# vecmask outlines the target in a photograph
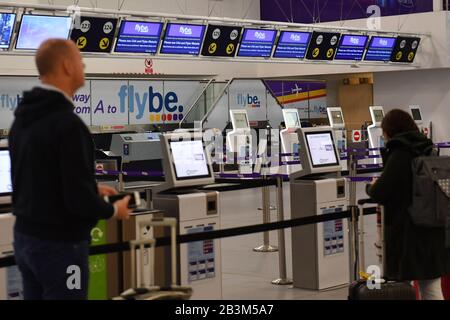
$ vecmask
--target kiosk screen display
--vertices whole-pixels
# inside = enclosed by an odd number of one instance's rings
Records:
[[[245,113],[235,113],[234,116],[235,122],[235,126],[237,126],[233,129],[244,129],[249,127],[247,117]]]
[[[381,123],[383,121],[384,115],[382,110],[375,110],[373,111],[374,117],[374,119],[376,123]]]
[[[353,60],[358,61],[362,60],[365,49],[367,44],[368,36],[360,35],[343,35],[339,44],[335,58],[337,60]]]
[[[286,114],[285,112],[285,117],[286,127],[289,128],[296,128],[300,127],[300,120],[297,112],[287,112]]]
[[[35,50],[39,47],[41,43],[48,39],[53,38],[68,39],[71,26],[72,18],[67,16],[53,16],[31,15],[23,15],[17,40],[16,49],[23,50]]]
[[[160,53],[165,54],[174,54],[195,55],[199,55],[203,39],[204,33],[206,28],[205,25],[179,24],[168,23],[165,35]]]
[[[238,56],[245,57],[270,57],[274,43],[277,32],[274,30],[250,29],[245,29],[244,32],[239,49]]]
[[[339,165],[338,158],[334,145],[334,143],[331,131],[325,131],[319,132],[305,133],[308,150],[312,164],[314,168]]]
[[[16,14],[8,13],[0,13],[0,49],[9,49],[11,42],[11,37],[14,29],[14,25],[16,16]]]
[[[170,141],[170,145],[176,177],[178,180],[195,179],[209,177],[211,176],[209,169],[206,156],[204,150],[202,140],[189,140],[187,141]]]
[[[162,30],[163,23],[151,22],[126,21],[122,21],[120,29],[115,48],[115,52],[138,53],[145,53],[156,54],[160,40],[160,37]]]
[[[307,32],[298,32],[282,31],[274,54],[274,58],[293,58],[302,59],[305,57],[309,42],[311,37],[311,33]]]
[[[339,111],[333,111],[331,112],[333,123],[336,124],[342,124],[344,123],[342,115],[343,114]]]
[[[11,171],[11,164],[10,160],[9,151],[7,150],[0,150],[0,194],[8,194],[12,192]]]
[[[411,109],[412,116],[415,121],[422,121],[422,117],[421,114],[420,109]]]
[[[371,38],[364,60],[367,61],[378,61],[385,62],[390,61],[392,52],[395,44],[396,38],[386,37],[377,37],[375,36]]]

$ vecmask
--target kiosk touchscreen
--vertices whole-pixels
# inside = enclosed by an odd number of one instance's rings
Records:
[[[177,219],[178,225],[178,234],[188,234],[206,232],[220,229],[220,199],[218,191],[208,191],[202,190],[198,187],[214,183],[213,171],[210,159],[201,139],[196,139],[195,134],[183,132],[160,135],[163,155],[163,164],[165,175],[165,185],[154,190],[153,206],[159,210],[163,210],[165,217],[172,217]],[[179,277],[179,285],[188,286],[193,289],[192,299],[222,299],[221,247],[218,239],[178,245],[178,253],[177,266]],[[170,251],[167,247],[164,252],[165,259],[170,259]],[[166,264],[166,274],[170,275],[170,263]]]
[[[253,173],[252,162],[252,141],[251,130],[248,115],[246,110],[230,110],[230,116],[232,124],[233,130],[227,133],[227,144],[229,152],[236,153],[238,158],[239,168],[240,173]]]
[[[385,142],[382,131],[381,126],[384,116],[384,108],[381,106],[370,106],[369,109],[372,121],[372,125],[368,126],[367,131],[368,131],[369,145],[370,148],[385,148]],[[383,160],[379,157],[373,159],[373,164],[381,164]],[[380,152],[377,150],[373,150],[375,151],[370,151],[370,155],[376,156],[380,156]]]
[[[410,106],[409,107],[410,113],[412,117],[415,122],[419,127],[421,129],[420,127],[423,125],[423,119],[421,110],[420,106],[414,105]]]
[[[346,210],[348,203],[348,185],[345,178],[338,177],[342,169],[340,164],[332,127],[317,127],[313,128],[302,128],[297,131],[300,144],[300,158],[303,170],[291,176],[290,186],[291,196],[291,215],[292,219],[307,217],[313,215],[324,215]],[[294,287],[313,290],[321,290],[345,284],[349,282],[348,251],[347,221],[339,219],[292,229],[292,265]],[[296,252],[304,253],[300,256]]]
[[[347,143],[345,123],[343,113],[341,107],[331,107],[327,109],[327,113],[330,125],[333,129],[337,146],[339,153],[340,159],[344,158],[348,155],[345,151],[347,148]],[[346,171],[348,168],[346,160],[340,160],[341,165],[343,171]]]
[[[283,109],[283,116],[286,128],[280,131],[280,135],[282,146],[282,153],[291,155],[283,157],[283,160],[291,162],[292,161],[299,162],[299,145],[298,136],[296,132],[301,127],[301,123],[298,111],[297,109]],[[285,172],[288,174],[301,170],[302,168],[300,164],[291,163],[285,166],[286,168]]]
[[[11,202],[12,185],[11,178],[11,165],[9,151],[3,148],[0,148],[0,204],[7,204]]]

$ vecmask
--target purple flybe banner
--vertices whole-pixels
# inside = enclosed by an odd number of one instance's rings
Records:
[[[311,37],[311,33],[307,32],[298,32],[282,31],[274,54],[274,58],[291,58],[304,59],[309,43]]]
[[[368,36],[362,35],[343,35],[342,37],[336,53],[335,60],[353,60],[360,61],[362,60],[367,43],[368,39]]]
[[[319,0],[304,0],[300,1],[284,0],[260,0],[261,20],[303,23],[312,23],[338,21],[367,18],[373,14],[369,7],[375,5],[379,7],[381,12],[381,16],[389,16],[429,12],[433,11],[433,0],[341,0],[337,1]]]
[[[160,52],[164,54],[175,54],[198,55],[200,51],[206,26],[202,25],[180,24],[175,24],[169,23],[167,26],[166,34],[163,41],[162,47]]]
[[[115,48],[115,52],[140,53],[148,53],[155,54],[159,45],[162,28],[162,23],[131,21],[123,21],[120,29]]]
[[[277,31],[273,30],[251,29],[245,29],[241,42],[238,54],[238,56],[247,57],[270,57],[271,55]]]

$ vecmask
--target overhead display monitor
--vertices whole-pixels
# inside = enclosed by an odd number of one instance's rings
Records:
[[[120,53],[141,53],[156,54],[158,49],[163,26],[163,23],[155,22],[133,21],[128,21],[122,20],[114,51]]]
[[[298,110],[296,109],[284,109],[283,112],[284,119],[286,128],[288,129],[293,128],[300,128],[301,126],[300,118],[299,117]]]
[[[399,36],[395,43],[394,49],[392,53],[391,60],[392,62],[407,63],[413,63],[420,43],[421,39],[417,37],[405,37]]]
[[[396,38],[391,37],[383,37],[373,36],[370,41],[364,58],[365,61],[376,61],[385,62],[390,61]]]
[[[0,195],[7,195],[11,193],[12,192],[11,171],[11,163],[10,158],[9,151],[4,149],[0,149]]]
[[[90,17],[82,17],[80,19],[80,26],[76,26],[72,29],[71,38],[74,41],[81,52],[102,53],[111,51],[112,44],[113,42],[118,19],[114,18]]]
[[[334,124],[344,124],[344,120],[342,114],[342,112],[338,111],[331,111],[332,119]]]
[[[44,41],[51,38],[68,39],[72,22],[72,18],[68,16],[55,16],[33,15],[23,15],[22,18],[15,48],[19,50],[36,50],[40,45]]]
[[[203,56],[224,57],[234,57],[236,53],[242,29],[242,27],[232,26],[208,25],[208,26],[203,44],[202,54]]]
[[[8,50],[11,44],[11,40],[14,29],[15,24],[16,14],[10,13],[0,13],[0,50]]]
[[[184,24],[168,23],[167,25],[165,34],[160,53],[165,54],[195,55],[199,55],[204,34],[206,26],[202,25]]]
[[[276,37],[277,31],[273,30],[255,29],[244,29],[244,31],[239,48],[238,56],[243,57],[258,57],[267,58],[271,56],[274,43]]]
[[[309,60],[325,60],[330,61],[334,59],[334,58],[341,34],[337,33],[319,32],[314,31],[310,42],[306,57]]]
[[[281,31],[281,32],[273,57],[276,58],[291,58],[304,59],[309,43],[311,36],[311,32],[301,32]]]
[[[196,179],[210,177],[211,175],[204,150],[202,140],[189,140],[185,141],[170,141],[170,146],[176,178],[178,180]]]
[[[306,143],[307,141],[307,146],[313,168],[317,168],[329,166],[335,166],[339,165],[338,157],[334,145],[333,136],[331,131],[322,131],[320,132],[310,132],[305,133]]]
[[[362,35],[342,35],[335,57],[335,60],[348,60],[361,61],[363,57],[366,47],[368,40],[368,36]]]

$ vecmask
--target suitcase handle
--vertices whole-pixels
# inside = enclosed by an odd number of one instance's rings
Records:
[[[145,286],[144,281],[144,251],[146,245],[150,245],[151,254],[151,258],[150,258],[153,263],[154,259],[154,251],[153,251],[156,241],[153,239],[145,239],[143,240],[136,240],[130,241],[131,257],[131,279],[132,287],[136,288]],[[141,280],[141,284],[139,287],[137,283],[136,263],[137,259],[136,258],[136,250],[139,246],[139,251],[141,264],[139,268],[140,276]]]

